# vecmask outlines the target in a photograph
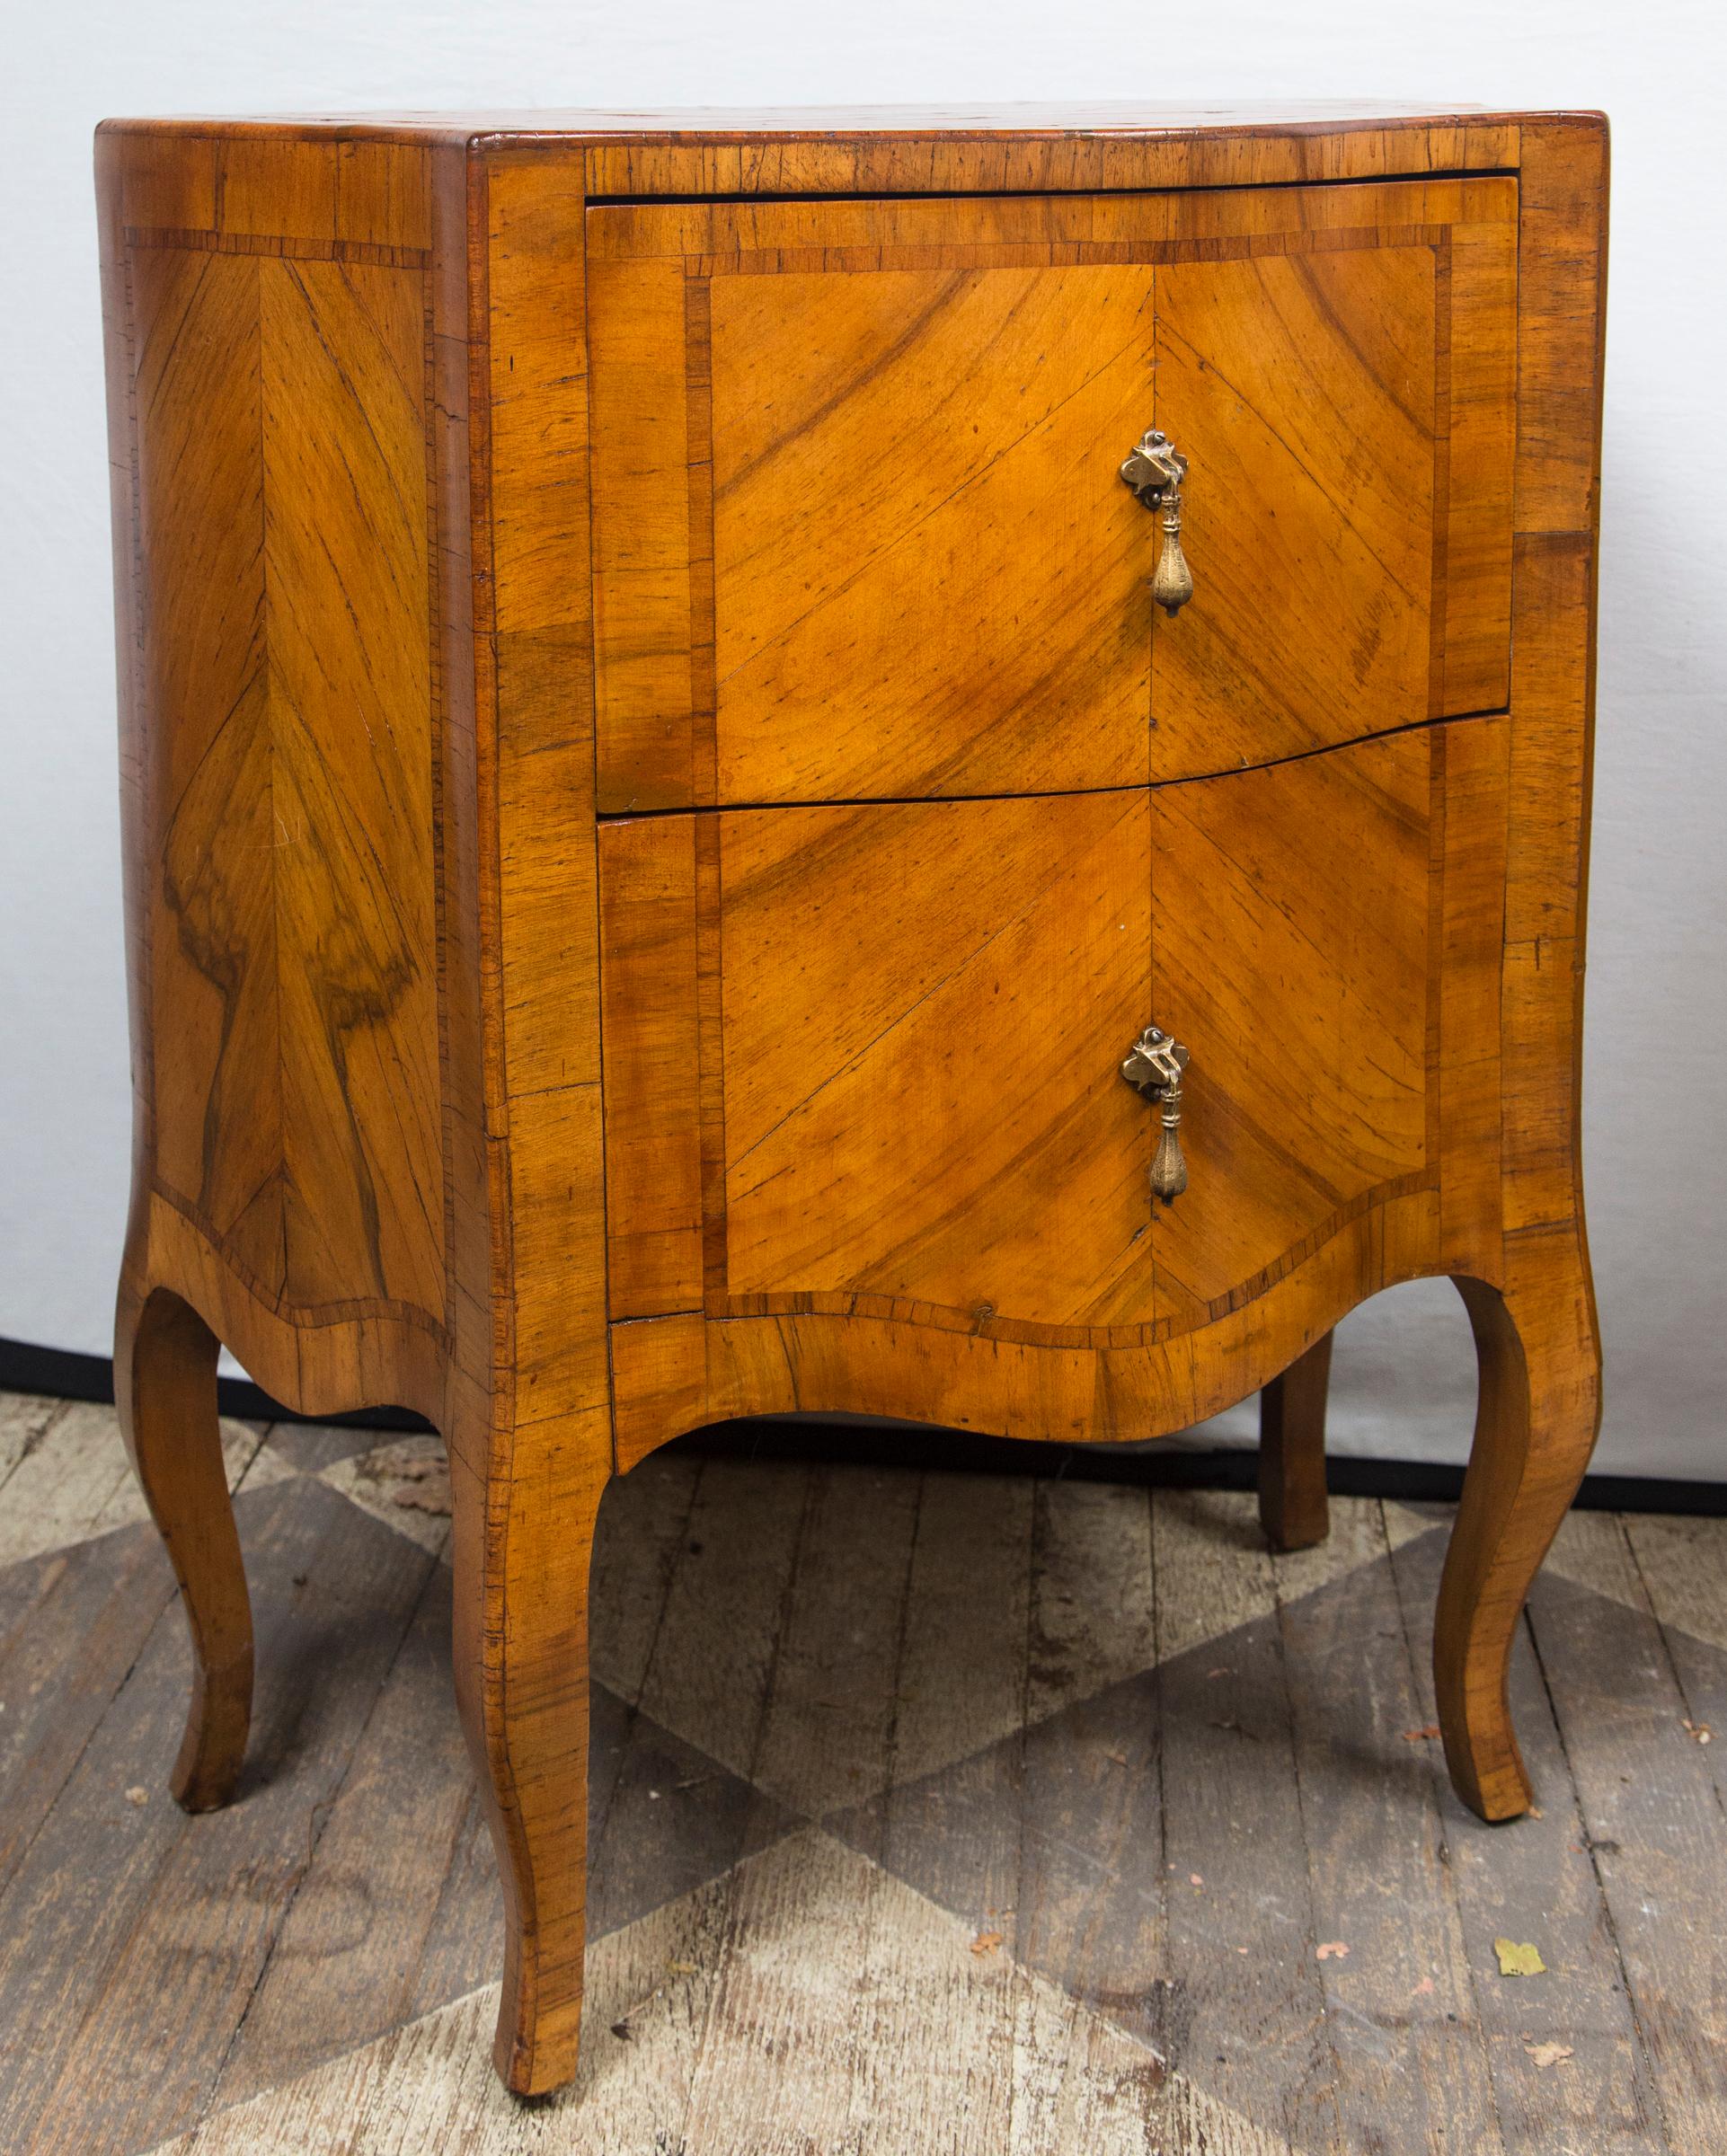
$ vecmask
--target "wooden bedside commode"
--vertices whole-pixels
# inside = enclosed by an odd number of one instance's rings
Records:
[[[1450,1772],[1476,1812],[1504,1819],[1531,1800],[1507,1713],[1506,1659],[1526,1590],[1585,1469],[1598,1422],[1599,1361],[1578,1177],[1578,1058],[1589,787],[1607,133],[1597,115],[1144,110],[115,122],[101,130],[137,1150],[117,1339],[120,1412],[189,1609],[199,1674],[173,1789],[195,1810],[231,1794],[248,1728],[251,1619],[217,1433],[217,1343],[298,1411],[406,1404],[443,1432],[454,1468],[456,1680],[492,1809],[509,1916],[498,2066],[515,2090],[547,2090],[573,2071],[584,1961],[588,1553],[607,1480],[678,1434],[728,1416],[851,1411],[1051,1441],[1146,1440],[1263,1391],[1265,1522],[1284,1547],[1324,1533],[1323,1417],[1331,1328],[1388,1283],[1448,1274],[1468,1303],[1483,1372],[1475,1441],[1438,1611],[1438,1692]]]

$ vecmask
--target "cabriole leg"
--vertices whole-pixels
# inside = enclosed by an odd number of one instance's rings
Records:
[[[1329,1331],[1314,1343],[1292,1365],[1262,1390],[1259,1468],[1259,1509],[1262,1528],[1273,1551],[1294,1551],[1324,1542],[1329,1531],[1324,1450],[1326,1405],[1333,1336]]]
[[[250,1720],[252,1679],[252,1631],[247,1586],[224,1464],[217,1417],[216,1337],[187,1303],[164,1287],[140,1294],[126,1282],[120,1291],[116,1330],[115,1388],[121,1428],[153,1517],[164,1540],[180,1585],[193,1645],[193,1690],[187,1726],[170,1782],[173,1796],[190,1813],[217,1808],[231,1798],[241,1769]]]
[[[1528,1591],[1585,1472],[1599,1424],[1599,1352],[1586,1266],[1580,1248],[1567,1238],[1539,1267],[1527,1262],[1506,1294],[1474,1279],[1457,1280],[1474,1329],[1479,1367],[1478,1410],[1470,1462],[1440,1587],[1434,1646],[1437,1694],[1448,1764],[1459,1795],[1483,1820],[1508,1820],[1528,1810],[1533,1794],[1510,1723],[1508,1694],[1509,1655]]]
[[[596,1517],[610,1469],[610,1415],[604,1411],[553,1418],[510,1432],[452,1433],[456,1684],[468,1739],[485,1789],[507,1905],[505,1963],[494,2057],[500,2078],[518,2096],[547,2094],[572,2078],[578,2058],[585,1941],[589,1706],[589,1574]]]

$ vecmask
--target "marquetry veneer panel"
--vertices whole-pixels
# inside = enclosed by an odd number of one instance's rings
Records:
[[[598,744],[601,809],[1089,789],[1199,774],[1332,745],[1428,717],[1502,707],[1508,681],[1516,187],[1487,181],[1266,193],[971,201],[607,208],[589,212]],[[1116,475],[1120,458],[1150,424],[1194,446],[1188,526],[1200,588],[1178,622],[1156,620],[1142,582],[1147,520]]]
[[[159,1186],[267,1298],[301,1309],[371,1300],[443,1321],[446,1259],[435,857],[432,520],[424,441],[430,366],[423,276],[413,270],[240,252],[137,246],[128,284],[140,503],[153,581],[137,660],[158,717],[149,783],[160,843],[150,925],[151,1083]]]
[[[185,1593],[197,1676],[173,1790],[202,1811],[239,1785],[251,1703],[252,1628],[215,1409],[218,1345],[304,1414],[401,1403],[437,1422],[451,1456],[456,1683],[506,1889],[498,2069],[522,2093],[570,2079],[583,2016],[589,1560],[609,1479],[719,1418],[856,1413],[1059,1442],[1148,1439],[1264,1392],[1261,1516],[1279,1549],[1324,1532],[1324,1408],[1331,1328],[1384,1286],[1448,1274],[1468,1306],[1483,1374],[1475,1445],[1435,1618],[1435,1696],[1455,1785],[1488,1818],[1529,1806],[1505,1689],[1524,1595],[1589,1460],[1600,1393],[1577,1152],[1607,146],[1599,115],[1092,109],[997,114],[568,115],[111,122],[97,141],[115,535],[136,1171],[116,1319],[116,1392],[127,1439]],[[1159,537],[1116,469],[1153,424],[1182,450],[1192,599],[1165,620],[1146,589]],[[1165,1207],[1145,1175],[1159,1116],[1116,1073],[1150,1021],[1185,1041],[1188,1187]]]
[[[860,805],[608,821],[600,831],[602,991],[607,1074],[608,1226],[613,1316],[640,1317],[704,1306],[716,1319],[814,1309],[860,1311],[1014,1337],[1111,1341],[1200,1328],[1275,1278],[1367,1206],[1439,1184],[1440,1074],[1451,1052],[1479,1059],[1496,1031],[1472,1009],[1446,1038],[1441,982],[1461,978],[1467,924],[1492,896],[1505,801],[1501,767],[1448,799],[1447,747],[1499,727],[1474,721],[1409,730],[1284,765],[1166,787],[990,801]],[[1184,1129],[1197,1202],[1154,1208],[1145,1189],[1154,1120],[1118,1076],[1120,1056],[1148,1011],[1178,1012],[1193,1056]],[[1447,950],[1447,910],[1462,923]]]

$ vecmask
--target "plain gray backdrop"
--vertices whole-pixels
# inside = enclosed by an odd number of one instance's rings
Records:
[[[13,17],[0,99],[13,174],[0,234],[0,408],[5,414],[0,536],[0,1336],[104,1355],[126,1200],[129,1115],[120,900],[107,499],[90,131],[107,114],[571,105],[1387,98],[1507,107],[1606,107],[1614,121],[1615,166],[1603,519],[1599,702],[1586,1076],[1586,1168],[1608,1364],[1603,1470],[1727,1479],[1721,1403],[1727,1392],[1727,1169],[1718,1132],[1727,1100],[1722,820],[1727,796],[1727,282],[1720,268],[1727,164],[1719,106],[1727,41],[1719,5],[1673,0],[1639,13],[1598,0],[1218,0],[1184,11],[1118,0],[878,0],[837,10],[779,0],[643,0],[556,7],[544,0],[278,0],[266,11],[209,0],[63,0]],[[1350,1319],[1340,1334],[1333,1430],[1339,1450],[1457,1461],[1466,1450],[1475,1374],[1459,1305],[1445,1283],[1397,1289]],[[1252,1431],[1239,1409],[1215,1434]]]

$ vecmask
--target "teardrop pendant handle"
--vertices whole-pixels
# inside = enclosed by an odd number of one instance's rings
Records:
[[[1163,535],[1162,549],[1150,585],[1153,598],[1172,618],[1193,595],[1194,582],[1181,544],[1182,485],[1190,463],[1158,429],[1148,430],[1119,469],[1122,480],[1149,510],[1159,514]]]
[[[1167,1205],[1188,1188],[1188,1171],[1180,1137],[1182,1094],[1178,1086],[1162,1095],[1161,1118],[1162,1130],[1148,1175],[1153,1197]]]
[[[1182,1107],[1182,1082],[1190,1059],[1190,1050],[1153,1024],[1146,1029],[1120,1066],[1122,1077],[1147,1100],[1160,1107],[1161,1135],[1148,1172],[1153,1197],[1168,1205],[1188,1187],[1188,1171],[1180,1137]]]
[[[1151,583],[1152,597],[1172,618],[1193,595],[1194,582],[1180,542],[1182,524],[1180,492],[1172,489],[1165,494],[1162,524],[1164,536],[1162,551]]]

